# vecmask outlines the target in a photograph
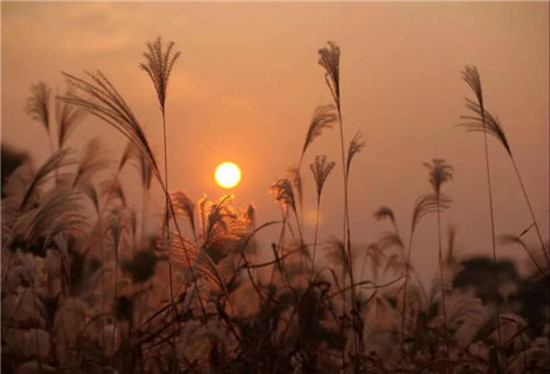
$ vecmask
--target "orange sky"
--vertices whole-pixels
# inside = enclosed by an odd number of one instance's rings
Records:
[[[285,175],[286,169],[298,160],[311,115],[317,105],[331,103],[322,68],[317,63],[317,50],[329,40],[337,41],[341,48],[342,106],[346,140],[360,130],[368,146],[355,159],[351,173],[352,237],[360,244],[376,238],[387,226],[372,219],[372,213],[382,204],[393,208],[403,232],[407,231],[415,198],[430,189],[424,162],[443,157],[455,167],[455,180],[443,188],[454,198],[453,207],[443,218],[457,226],[458,240],[465,253],[489,252],[490,240],[481,136],[454,127],[464,110],[463,97],[471,94],[459,75],[465,64],[476,64],[480,70],[488,108],[500,118],[518,162],[544,234],[548,238],[548,94],[549,16],[548,2],[526,3],[230,3],[2,3],[2,138],[29,151],[38,163],[50,153],[43,128],[26,116],[23,109],[31,84],[42,80],[62,91],[65,85],[59,71],[80,74],[85,70],[101,69],[118,88],[143,123],[159,155],[161,150],[161,124],[154,90],[146,74],[139,69],[145,43],[160,34],[182,51],[171,78],[167,102],[169,171],[172,189],[182,189],[195,198],[205,192],[213,199],[222,193],[211,178],[218,162],[231,159],[243,167],[243,182],[235,191],[237,204],[255,203],[260,221],[278,218],[279,211],[267,191],[272,182]],[[491,138],[497,234],[521,232],[529,223],[529,216],[510,163],[502,147]],[[339,164],[327,182],[322,207],[322,239],[341,232],[341,171]],[[105,125],[90,119],[75,132],[68,142],[77,148],[92,136],[101,135],[116,159],[125,140]],[[419,226],[416,265],[436,269],[435,220],[427,217]],[[320,152],[339,161],[338,134],[335,128],[316,141],[306,156],[307,165]],[[305,164],[306,207],[313,210],[315,192],[309,171]],[[506,257],[518,252],[518,248],[502,247],[497,250]]]

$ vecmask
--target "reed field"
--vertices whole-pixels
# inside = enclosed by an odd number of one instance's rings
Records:
[[[171,159],[166,138],[179,119],[169,116],[171,82],[183,59],[179,45],[159,36],[144,44],[142,59],[134,62],[136,76],[143,73],[149,80],[158,123],[144,127],[130,99],[122,95],[124,83],[105,71],[61,72],[68,88],[62,91],[39,81],[30,88],[25,108],[28,121],[43,129],[43,142],[50,147],[48,159],[32,163],[22,144],[2,145],[2,373],[447,373],[519,373],[540,374],[550,372],[550,264],[547,238],[537,216],[514,149],[514,139],[506,136],[506,118],[500,118],[487,103],[492,93],[483,87],[483,69],[467,64],[457,74],[468,93],[463,103],[462,115],[447,126],[456,133],[471,132],[472,146],[479,162],[471,167],[482,170],[484,188],[476,193],[483,197],[490,229],[490,255],[463,255],[455,245],[461,234],[446,217],[456,207],[448,188],[458,177],[452,164],[441,154],[417,167],[418,178],[426,181],[426,191],[411,203],[410,226],[400,225],[396,211],[381,201],[377,210],[360,213],[376,219],[377,240],[359,244],[351,212],[359,210],[351,196],[356,159],[365,156],[369,140],[360,133],[352,133],[347,126],[346,93],[340,79],[346,74],[344,55],[337,41],[321,42],[310,64],[325,86],[327,101],[309,109],[311,120],[295,132],[306,135],[287,174],[275,175],[269,193],[281,209],[277,220],[259,221],[255,205],[240,206],[231,194],[193,199],[183,190],[174,189],[167,166],[194,161]],[[498,189],[491,177],[496,169],[509,171],[521,189],[521,198],[529,218],[521,233],[503,233],[495,228]],[[70,144],[76,130],[88,125],[92,119],[125,136],[116,159],[101,138],[93,138],[78,150]],[[429,257],[438,270],[430,283],[412,261],[419,255],[420,226],[435,235]],[[342,207],[336,237],[327,237],[318,224],[327,200]],[[500,246],[512,246],[528,264],[528,271],[519,271],[517,263],[499,255]],[[323,138],[337,145],[337,157],[310,146]],[[305,230],[305,203],[314,201],[313,229]],[[142,204],[128,204],[127,186],[137,189]],[[339,184],[342,194],[327,196],[328,180]],[[488,146],[496,147],[507,159],[491,159]],[[151,198],[152,188],[161,190],[161,200]],[[128,169],[134,170],[131,180],[120,177]],[[152,221],[151,211],[162,212]],[[149,133],[163,142],[152,142]],[[314,189],[303,189],[306,180]]]

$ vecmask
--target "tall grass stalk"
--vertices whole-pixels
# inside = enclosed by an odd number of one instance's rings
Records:
[[[500,319],[499,290],[499,286],[497,262],[496,245],[493,202],[492,190],[491,173],[487,136],[488,131],[488,124],[486,118],[486,111],[484,105],[482,88],[479,74],[476,66],[466,66],[462,73],[463,78],[473,91],[477,100],[477,106],[482,128],[486,172],[490,218],[492,253],[494,268],[494,281],[496,305],[496,320],[498,343],[498,354],[500,358],[500,349],[502,349],[502,339]],[[467,100],[467,107],[471,109],[475,107],[475,103]]]
[[[335,42],[329,41],[327,47],[322,48],[318,51],[319,55],[319,63],[325,70],[325,81],[332,95],[337,111],[337,116],[339,127],[341,157],[343,173],[344,199],[343,226],[343,241],[346,247],[346,253],[347,271],[351,288],[350,292],[352,307],[352,313],[354,320],[353,326],[362,325],[361,317],[357,309],[358,307],[353,270],[351,247],[351,233],[349,211],[349,195],[348,191],[349,173],[350,165],[354,155],[364,147],[365,143],[360,141],[360,134],[356,133],[349,145],[347,159],[344,144],[344,133],[341,106],[340,83],[340,48]],[[363,351],[363,331],[359,331],[354,328],[354,347],[356,356]],[[346,296],[343,292],[343,314],[346,315]],[[343,271],[342,288],[346,289],[346,275]],[[354,368],[357,372],[358,367]]]
[[[438,260],[440,273],[441,305],[443,316],[443,339],[445,347],[445,359],[444,368],[445,374],[448,371],[449,347],[447,336],[448,321],[447,316],[445,282],[443,256],[441,233],[441,187],[443,183],[453,178],[453,167],[441,159],[434,159],[431,164],[427,163],[423,164],[430,170],[430,183],[432,186],[436,201],[437,224],[438,244]]]
[[[179,51],[173,52],[174,42],[170,41],[164,51],[161,38],[160,36],[152,43],[147,43],[147,52],[143,54],[147,62],[140,65],[142,69],[146,71],[155,86],[162,116],[163,141],[165,174],[164,179],[166,193],[165,200],[165,225],[166,239],[169,244],[170,241],[170,221],[169,216],[170,212],[169,191],[168,166],[167,145],[166,112],[165,104],[167,92],[168,81],[174,64],[181,52]],[[173,318],[177,320],[177,311],[174,296],[173,279],[172,258],[170,250],[168,266],[169,268],[169,278],[170,298],[172,306]],[[174,354],[176,357],[176,340],[174,336],[172,342],[174,349]]]
[[[458,125],[465,127],[467,131],[480,132],[484,133],[484,139],[488,133],[497,139],[505,149],[511,161],[516,176],[520,184],[521,189],[532,220],[532,225],[527,228],[529,229],[534,226],[544,257],[550,267],[550,257],[547,250],[537,221],[526,189],[509,142],[502,126],[498,118],[489,112],[478,99],[478,103],[473,102],[472,100],[466,99],[466,106],[474,114],[461,116],[461,118],[469,121]],[[470,74],[478,74],[470,79],[478,79],[480,93],[481,95],[481,84],[479,80],[479,75],[476,68],[474,67],[475,72]]]

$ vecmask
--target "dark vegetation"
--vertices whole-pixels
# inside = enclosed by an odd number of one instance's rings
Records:
[[[194,201],[181,191],[171,191],[167,174],[160,169],[139,121],[109,79],[100,72],[77,76],[65,74],[71,89],[64,95],[54,97],[45,83],[34,85],[26,110],[46,130],[52,151],[50,157],[36,169],[25,154],[2,146],[2,373],[13,373],[368,373],[549,373],[549,263],[547,250],[507,138],[498,119],[485,108],[478,69],[467,66],[462,74],[475,99],[467,99],[463,126],[484,136],[486,148],[489,135],[495,137],[509,155],[533,221],[520,236],[492,233],[493,257],[462,258],[456,253],[454,229],[444,230],[445,213],[453,202],[444,192],[455,171],[441,158],[425,164],[432,190],[416,199],[409,230],[400,231],[391,208],[383,206],[373,214],[389,229],[377,241],[359,249],[352,246],[348,184],[354,158],[366,145],[357,133],[347,145],[340,101],[340,48],[333,42],[319,50],[319,61],[333,102],[315,109],[298,164],[270,189],[282,208],[280,221],[255,223],[254,207],[236,207],[228,196],[214,202],[206,198]],[[302,230],[302,178],[313,176],[316,186],[317,216],[323,205],[323,186],[336,164],[323,155],[314,157],[308,171],[303,169],[310,143],[334,126],[338,130],[344,184],[342,234],[328,246],[319,242],[317,226],[313,238],[305,237]],[[149,75],[158,96],[164,140],[171,123],[164,117],[170,73],[179,56],[173,43],[163,44],[160,38],[148,44],[142,69]],[[428,288],[422,284],[411,262],[415,252],[414,235],[424,216],[437,215],[438,277]],[[86,116],[95,116],[125,135],[128,141],[121,159],[113,163],[99,140],[94,138],[78,153],[66,145],[74,128],[86,123]],[[143,196],[141,210],[128,207],[118,173],[129,166],[138,168]],[[164,217],[155,237],[146,236],[149,194],[154,182],[162,189],[165,200]],[[497,258],[497,241],[521,248],[531,262],[531,272],[521,275],[513,262]],[[269,225],[281,229],[268,248],[259,248],[254,236]],[[494,167],[485,153],[490,209],[493,222],[490,171]],[[256,260],[256,251],[269,251],[274,259],[261,264]],[[534,244],[526,242],[533,233]]]

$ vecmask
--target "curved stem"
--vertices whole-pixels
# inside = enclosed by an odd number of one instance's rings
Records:
[[[522,191],[524,197],[530,213],[541,247],[544,256],[547,262],[549,269],[550,267],[550,260],[548,252],[543,241],[539,226],[535,217],[535,215],[527,193],[525,188],[524,183],[514,158],[510,155],[511,160],[517,177],[519,181]]]

